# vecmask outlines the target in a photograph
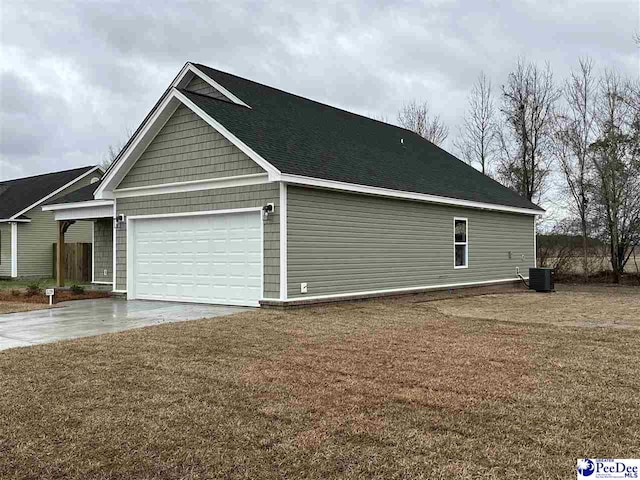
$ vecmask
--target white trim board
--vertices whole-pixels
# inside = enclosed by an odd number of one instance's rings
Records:
[[[90,169],[86,172],[56,190],[48,195],[42,198],[33,204],[19,212],[13,215],[12,218],[16,218],[28,211],[36,207],[64,190],[97,170],[101,168],[97,166]]]
[[[499,211],[532,215],[540,215],[544,213],[543,211],[467,200],[453,198],[434,195],[402,191],[343,182],[296,175],[282,174],[279,180],[292,184],[317,187],[365,194],[395,198],[414,200],[461,207]]]
[[[179,74],[174,81],[171,86],[179,88],[185,88],[190,83],[194,76],[198,76],[212,87],[232,102],[245,107],[252,108],[231,92],[211,78],[190,62],[187,62]]]
[[[245,208],[212,210],[202,211],[196,211],[173,213],[138,215],[127,216],[127,220],[162,218],[194,216],[211,215],[222,214],[241,213],[254,212],[262,212],[262,207],[247,207]]]
[[[91,283],[95,283],[95,223],[93,220],[91,223],[91,247],[92,251],[91,254],[92,258],[91,277]]]
[[[162,101],[155,112],[151,115],[135,137],[123,152],[115,165],[105,176],[94,196],[98,199],[113,198],[115,189],[155,137],[173,114],[180,104],[185,105],[255,162],[267,172],[270,180],[274,181],[281,172],[236,137],[218,122],[212,118],[176,89],[174,87]]]
[[[12,222],[11,225],[11,277],[16,278],[18,275],[18,222]]]
[[[533,251],[534,264],[534,268],[538,268],[537,261],[537,217],[533,216],[533,245],[534,253]]]
[[[180,104],[184,104],[267,172],[270,181],[282,181],[293,184],[332,189],[372,195],[421,201],[463,207],[532,215],[540,215],[545,212],[539,210],[453,198],[436,195],[418,193],[317,178],[283,173],[243,142],[216,120],[196,105],[176,88],[188,73],[205,75],[190,64],[186,64],[157,108],[148,118],[112,168],[108,172],[95,194],[95,199],[110,198],[114,195],[113,190],[124,177]]]
[[[310,296],[297,296],[286,300],[282,303],[291,303],[302,302],[312,300],[339,299],[347,299],[352,297],[356,298],[364,296],[369,296],[398,293],[407,293],[418,292],[428,290],[433,290],[460,287],[489,285],[494,284],[512,282],[516,282],[520,280],[518,277],[503,279],[470,282],[463,282],[457,283],[415,287],[377,290],[354,292],[339,294],[333,294]],[[263,301],[278,302],[282,301],[278,299],[264,298]],[[524,277],[526,281],[529,277]]]
[[[44,211],[53,211],[69,209],[86,208],[96,207],[101,206],[111,206],[114,202],[111,200],[90,200],[88,201],[54,204],[43,206],[42,209]]]
[[[207,123],[232,143],[268,173],[270,179],[276,180],[279,178],[272,178],[282,174],[279,170],[230,132],[221,124],[201,109],[179,91],[175,90],[172,93],[186,106],[203,119]]]
[[[263,184],[269,182],[268,174],[264,173],[224,177],[182,182],[176,182],[163,184],[115,189],[113,192],[115,198],[126,198],[189,192],[234,187]]]
[[[146,120],[135,136],[131,140],[104,177],[100,185],[94,194],[94,199],[100,199],[113,198],[113,190],[120,182],[133,165],[146,149],[151,142],[180,105],[180,101],[175,98],[170,92],[160,103],[155,111]]]
[[[118,292],[117,288],[117,278],[116,274],[117,268],[117,224],[116,205],[116,201],[114,198],[113,205],[112,228],[112,286],[113,284],[112,292]]]
[[[55,220],[90,220],[100,218],[110,218],[112,215],[112,207],[110,203],[105,205],[86,208],[70,208],[60,209],[53,211]]]
[[[280,233],[279,245],[280,255],[279,261],[280,265],[280,293],[279,291],[280,300],[286,300],[288,296],[287,289],[288,271],[287,238],[287,231],[288,227],[287,218],[288,213],[287,198],[287,184],[283,182],[280,182],[279,191]]]

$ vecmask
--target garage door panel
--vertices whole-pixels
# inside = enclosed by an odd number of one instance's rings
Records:
[[[257,305],[262,293],[262,221],[259,211],[218,215],[198,215],[192,216],[134,220],[132,248],[134,297],[141,298],[247,305]]]

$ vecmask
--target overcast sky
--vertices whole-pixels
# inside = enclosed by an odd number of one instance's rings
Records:
[[[134,130],[186,61],[198,62],[361,114],[384,116],[394,122],[399,105],[411,99],[427,100],[451,128],[451,141],[462,116],[471,84],[483,69],[498,89],[520,56],[541,63],[549,61],[558,81],[567,74],[581,56],[591,56],[599,68],[615,67],[627,75],[639,76],[640,51],[633,42],[633,34],[640,29],[639,0],[523,1],[437,0],[426,2],[323,1],[214,2],[131,2],[88,1],[72,2],[1,0],[0,99],[0,180],[99,163],[105,157],[108,146],[123,143],[127,130]]]

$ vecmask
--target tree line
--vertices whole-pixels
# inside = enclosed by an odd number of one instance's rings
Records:
[[[453,143],[455,153],[466,162],[533,202],[540,204],[555,180],[567,209],[566,224],[582,238],[583,271],[586,279],[589,273],[589,237],[597,238],[607,244],[614,280],[619,282],[627,263],[640,244],[640,83],[638,78],[626,78],[614,70],[604,70],[598,74],[591,59],[581,59],[566,80],[556,83],[549,63],[542,66],[521,59],[496,93],[487,75],[481,72],[470,91],[464,117]],[[414,101],[403,105],[398,114],[397,123],[440,146],[450,131],[439,116],[431,114],[428,102],[419,103]]]

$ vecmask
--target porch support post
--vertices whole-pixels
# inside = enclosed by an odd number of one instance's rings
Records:
[[[59,287],[64,287],[65,283],[64,275],[65,271],[65,250],[64,248],[65,242],[64,238],[66,229],[65,227],[66,221],[57,221],[58,231],[57,229],[56,259],[57,257],[56,266],[56,276],[57,280],[56,285]]]
[[[67,230],[75,221],[71,220],[59,220],[57,222],[58,226],[56,251],[57,261],[56,269],[57,287],[65,287],[65,242],[64,238]]]

